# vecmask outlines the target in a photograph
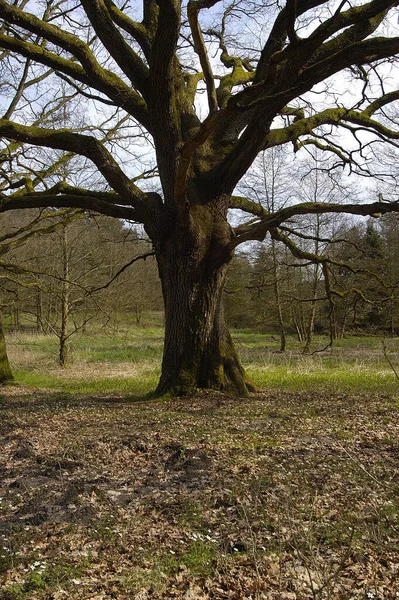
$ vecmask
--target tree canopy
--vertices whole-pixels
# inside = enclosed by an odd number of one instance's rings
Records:
[[[385,148],[397,150],[399,90],[395,86],[396,55],[399,51],[395,10],[398,0],[355,1],[289,0],[283,5],[262,0],[188,0],[144,0],[139,8],[126,2],[109,0],[13,1],[0,0],[3,85],[7,99],[0,122],[1,149],[1,210],[47,206],[79,208],[141,223],[154,245],[165,299],[166,335],[163,374],[158,392],[182,392],[199,387],[233,387],[242,394],[249,388],[224,326],[220,295],[227,265],[238,245],[253,240],[263,240],[268,233],[295,252],[299,251],[283,227],[297,215],[341,212],[360,215],[377,215],[399,210],[399,202],[391,198],[370,203],[296,202],[271,211],[235,191],[260,151],[287,144],[296,153],[313,147],[334,157],[332,168],[382,177],[396,175],[378,165]],[[229,219],[229,210],[238,209],[244,217],[235,227]],[[72,161],[74,177],[69,176],[65,161]]]

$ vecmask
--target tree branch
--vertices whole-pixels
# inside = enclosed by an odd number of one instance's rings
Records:
[[[102,0],[82,0],[82,5],[96,33],[106,49],[130,80],[135,88],[144,96],[146,96],[149,74],[147,66],[134,50],[126,42],[116,27],[107,8],[106,3]]]
[[[75,210],[67,209],[52,214],[48,213],[44,215],[41,215],[25,226],[5,236],[4,235],[0,241],[0,256],[5,254],[11,250],[21,246],[31,238],[35,236],[45,235],[53,232],[71,222],[83,216],[84,212],[81,210]],[[63,219],[58,222],[39,227],[35,227],[38,223],[50,219]],[[5,243],[6,238],[10,239]]]
[[[145,198],[145,194],[131,182],[129,178],[125,175],[115,160],[102,143],[92,136],[74,133],[69,130],[59,130],[47,129],[34,126],[24,126],[8,120],[0,119],[0,136],[40,146],[72,152],[89,158],[97,167],[114,190],[122,194],[126,194],[131,198],[132,206],[141,206]]]
[[[134,21],[126,15],[123,11],[118,8],[112,0],[104,0],[110,14],[114,22],[127,33],[132,36],[134,40],[138,43],[146,58],[149,59],[151,50],[151,37],[150,33],[145,25]]]
[[[302,215],[334,213],[339,213],[377,217],[383,214],[394,212],[399,212],[399,201],[394,202],[377,202],[366,204],[340,204],[313,202],[303,203],[283,208],[253,224],[249,224],[242,232],[232,240],[230,247],[234,248],[243,243],[249,241],[253,240],[263,241],[268,232],[295,216]]]
[[[101,290],[107,289],[123,272],[133,264],[139,260],[143,260],[145,261],[148,257],[155,256],[155,251],[151,251],[141,255],[137,256],[120,268],[114,276],[104,285],[90,290],[89,293],[92,294]]]
[[[130,220],[134,222],[142,222],[138,212],[129,206],[121,206],[113,204],[107,201],[103,201],[94,195],[90,197],[90,193],[84,196],[80,194],[59,194],[33,193],[20,196],[3,197],[0,201],[0,213],[8,210],[38,208],[52,207],[63,208],[68,207],[97,212],[97,213],[122,219]]]
[[[26,57],[34,60],[96,89],[105,94],[114,101],[116,105],[122,107],[131,114],[150,131],[151,130],[145,103],[141,96],[124,83],[118,76],[100,65],[92,53],[88,44],[71,34],[54,25],[49,24],[32,14],[10,5],[4,0],[0,0],[0,16],[10,23],[14,23],[62,48],[77,58],[82,65],[78,65],[74,60],[64,58],[53,52],[46,50],[44,46],[18,39],[9,35],[0,34],[0,46],[8,50],[14,50]]]
[[[188,17],[193,38],[195,51],[198,55],[206,84],[209,110],[210,114],[218,110],[218,105],[212,69],[208,56],[204,40],[198,19],[198,14],[200,9],[199,2],[194,0],[189,0],[187,7]],[[214,0],[209,3],[209,7],[217,3],[220,0]]]
[[[229,209],[238,209],[256,216],[260,217],[264,217],[268,215],[268,213],[264,207],[260,204],[254,202],[245,197],[235,196],[231,196],[229,200]]]
[[[184,92],[184,80],[180,65],[175,55],[180,31],[180,0],[158,0],[159,12],[150,61],[150,90],[151,100],[148,106],[154,125],[153,133],[157,155],[157,161],[165,198],[165,203],[170,206],[174,206],[174,189],[177,165],[176,159],[182,139],[181,132],[179,111],[177,107],[177,101],[178,87]]]

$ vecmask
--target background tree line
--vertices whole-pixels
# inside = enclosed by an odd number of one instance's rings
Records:
[[[285,246],[272,240],[259,246],[249,253],[242,253],[235,258],[230,269],[225,298],[228,319],[233,327],[251,328],[279,334],[281,342],[281,350],[285,349],[285,335],[295,333],[304,346],[305,351],[309,350],[313,335],[323,333],[335,338],[343,337],[347,333],[369,333],[384,332],[396,336],[399,331],[399,286],[397,265],[399,258],[399,218],[390,214],[377,221],[371,220],[366,224],[359,224],[347,219],[345,224],[341,221],[335,237],[323,243],[327,246],[333,261],[328,267],[327,282],[325,272],[319,263],[305,259],[293,258]],[[321,238],[314,240],[303,240],[303,247],[322,244]],[[323,235],[323,228],[315,217],[313,225]]]
[[[2,256],[0,263],[0,303],[7,330],[11,331],[28,330],[40,334],[56,335],[59,340],[59,362],[63,367],[67,364],[70,338],[77,332],[85,333],[90,323],[94,321],[97,329],[108,326],[116,328],[125,319],[140,323],[143,312],[162,311],[162,299],[151,246],[137,231],[121,221],[74,211],[66,216],[56,211],[15,211],[2,216],[0,227],[0,252]],[[53,220],[52,225],[45,228],[34,227],[44,218]],[[34,235],[26,236],[26,230]]]
[[[327,217],[313,216],[296,225],[296,234],[305,257],[294,257],[284,243],[272,238],[258,244],[250,245],[238,254],[231,263],[224,298],[228,323],[235,328],[247,328],[279,335],[281,351],[286,348],[286,335],[295,333],[306,351],[310,350],[313,335],[323,333],[335,338],[354,332],[372,333],[383,332],[395,335],[399,332],[399,281],[397,266],[399,259],[399,215],[391,214],[363,223],[344,216]],[[0,265],[0,301],[7,331],[29,330],[34,333],[58,336],[60,344],[60,365],[67,365],[69,341],[75,333],[104,328],[115,328],[151,322],[155,314],[158,324],[163,320],[162,296],[157,270],[149,241],[139,234],[138,230],[121,221],[78,212],[66,216],[56,211],[24,211],[9,212],[2,216],[0,227],[2,258]],[[27,237],[25,232],[33,228],[38,219],[45,217],[54,221],[50,230],[42,227],[32,236]],[[329,256],[328,266],[316,260],[325,254]]]
[[[350,330],[363,332],[384,331],[394,335],[398,327],[398,289],[399,279],[396,266],[399,256],[399,219],[397,213],[382,215],[377,213],[367,220],[340,214],[299,215],[288,220],[279,232],[271,230],[270,235],[261,244],[253,244],[233,260],[226,289],[227,316],[233,326],[249,327],[276,332],[280,337],[280,350],[286,349],[286,334],[295,332],[306,353],[310,350],[314,333],[329,333],[331,340],[341,337]],[[351,179],[335,169],[330,159],[317,149],[303,159],[292,158],[284,149],[279,148],[260,153],[253,168],[240,185],[243,194],[271,214],[298,202],[319,203],[360,203],[377,196],[383,202],[382,190],[390,195],[383,178],[368,180],[368,186],[354,186]]]

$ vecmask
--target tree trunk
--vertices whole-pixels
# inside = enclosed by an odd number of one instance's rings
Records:
[[[292,319],[297,336],[298,340],[300,343],[304,341],[305,337],[304,327],[303,320],[303,316],[302,311],[300,312],[295,310],[294,306],[292,306],[291,313]]]
[[[305,341],[305,345],[302,352],[305,354],[309,354],[311,351],[311,345],[313,338],[314,332],[314,328],[316,313],[316,301],[312,299],[311,306],[311,311],[309,316],[309,320],[307,325]]]
[[[2,319],[0,314],[0,385],[6,385],[13,382],[13,377],[7,354],[6,345],[2,323]]]
[[[40,334],[44,333],[43,320],[42,296],[42,294],[40,288],[37,288],[36,293],[36,330],[38,334]]]
[[[63,266],[62,264],[63,274],[61,297],[61,323],[59,337],[59,363],[61,367],[66,367],[68,363],[69,351],[68,341],[69,337],[70,296],[69,267],[69,258],[68,237],[65,225],[62,230],[62,236],[61,241]]]
[[[279,325],[280,339],[280,352],[285,352],[286,348],[286,335],[283,314],[281,297],[280,288],[280,277],[276,245],[275,239],[272,239],[272,248],[273,270],[273,282],[274,292],[276,303],[277,316]]]
[[[395,298],[394,294],[395,290],[392,290],[392,293],[390,305],[390,316],[389,320],[390,324],[390,334],[393,339],[395,336],[395,319],[394,314],[395,316],[394,309],[394,302]]]
[[[210,235],[205,228],[206,218],[201,225],[191,230],[190,237],[177,230],[162,246],[162,250],[157,257],[159,270],[163,291],[165,311],[165,339],[161,378],[155,394],[185,395],[193,393],[199,388],[208,388],[224,391],[229,391],[244,396],[254,389],[248,380],[241,364],[225,322],[222,301],[223,290],[228,263],[232,257],[232,252],[227,248],[226,235],[215,227]],[[228,230],[228,242],[230,239],[230,231]]]
[[[141,320],[141,307],[139,302],[137,302],[136,301],[135,306],[136,324],[139,325]]]

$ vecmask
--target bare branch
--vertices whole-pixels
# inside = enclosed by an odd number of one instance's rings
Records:
[[[141,94],[146,95],[149,73],[148,68],[143,61],[138,55],[124,39],[114,24],[105,2],[102,0],[82,0],[82,5],[95,31],[107,50],[122,70],[129,78],[133,85]]]
[[[303,203],[298,204],[281,209],[272,214],[261,219],[257,222],[246,227],[244,232],[239,234],[231,243],[232,248],[236,247],[242,243],[252,240],[257,240],[262,241],[267,234],[283,223],[295,216],[307,214],[317,214],[338,213],[377,217],[391,212],[399,212],[399,201],[394,202],[376,202],[368,204],[339,204],[315,202]]]
[[[133,264],[139,260],[143,260],[145,261],[148,257],[155,256],[154,250],[149,252],[138,256],[136,256],[130,261],[121,267],[117,272],[107,283],[102,286],[92,289],[88,292],[90,295],[101,290],[107,289],[121,274]]]
[[[126,195],[130,199],[130,203],[144,214],[146,213],[145,202],[145,194],[131,182],[105,147],[93,137],[81,134],[72,133],[68,130],[59,130],[59,131],[31,126],[24,126],[5,120],[0,120],[0,135],[20,141],[76,153],[86,157],[93,161],[113,189],[122,195]]]
[[[5,0],[0,0],[0,16],[10,22],[25,28],[32,33],[38,35],[62,48],[77,58],[82,65],[78,65],[73,59],[66,59],[53,52],[46,50],[43,46],[0,33],[0,46],[8,50],[15,50],[23,56],[34,60],[81,82],[93,87],[109,96],[118,106],[122,106],[150,129],[145,102],[140,95],[123,82],[117,75],[101,66],[96,59],[90,49],[89,45],[70,33],[14,6],[9,5]]]
[[[206,84],[208,100],[209,112],[212,113],[218,109],[218,105],[212,69],[206,49],[204,40],[198,19],[198,14],[200,9],[199,2],[194,0],[190,0],[187,5],[188,17],[194,42],[194,48],[199,57],[201,66]],[[211,6],[220,0],[215,0],[208,4]]]
[[[123,11],[118,8],[112,0],[105,0],[105,3],[112,18],[115,23],[136,40],[148,60],[150,56],[151,46],[151,33],[145,25],[134,21],[126,15]]]
[[[237,196],[231,196],[229,202],[229,208],[234,209],[239,209],[243,211],[259,217],[264,217],[269,214],[264,207],[260,204],[254,202],[245,197]]]

